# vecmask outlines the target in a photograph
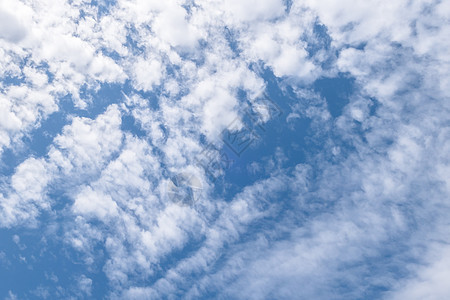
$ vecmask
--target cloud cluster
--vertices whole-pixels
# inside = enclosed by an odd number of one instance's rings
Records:
[[[11,175],[4,175],[0,187],[0,226],[14,229],[18,226],[46,227],[43,212],[61,213],[62,245],[81,253],[88,273],[99,257],[105,260],[102,269],[111,287],[109,297],[132,299],[161,298],[341,299],[384,296],[395,299],[438,299],[447,293],[444,267],[448,262],[448,221],[450,188],[449,69],[448,41],[450,5],[444,1],[339,1],[288,1],[270,0],[160,1],[118,0],[111,4],[82,1],[31,1],[7,0],[0,4],[0,153],[21,146],[24,156]],[[305,162],[284,155],[292,144],[279,145],[275,162],[258,179],[231,196],[218,193],[219,182],[213,183],[195,160],[210,142],[217,152],[223,145],[219,134],[234,121],[244,126],[244,107],[258,99],[275,83],[281,106],[289,108],[283,124],[286,131],[294,130],[299,121],[309,120]],[[193,206],[180,206],[167,199],[167,183],[173,174],[190,173],[202,180],[201,199]],[[31,156],[23,140],[56,112],[68,113],[65,124],[41,157]],[[353,79],[355,87],[338,117],[331,117],[330,101],[314,90],[314,83],[326,77]],[[85,115],[100,103],[100,89],[118,85],[100,112]],[[80,290],[90,296],[96,284],[87,273],[77,280]],[[55,203],[55,192],[67,197],[68,203]],[[63,110],[62,101],[68,97],[74,111]],[[133,119],[133,130],[125,129],[124,118]],[[257,174],[263,168],[255,163],[253,169]],[[9,297],[14,299],[16,291],[9,291]]]

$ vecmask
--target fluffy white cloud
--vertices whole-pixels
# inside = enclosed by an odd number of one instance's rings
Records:
[[[159,279],[152,287],[131,287],[124,291],[121,297],[136,299],[151,297],[165,297],[169,295],[177,295],[180,291],[180,287],[187,288],[191,285],[189,278],[203,272],[211,270],[219,258],[221,252],[226,245],[232,244],[239,240],[241,234],[245,233],[249,225],[253,222],[267,216],[270,211],[270,198],[275,196],[284,188],[283,181],[287,178],[283,175],[259,182],[252,186],[247,187],[241,194],[236,195],[232,202],[225,204],[222,208],[219,216],[215,219],[214,223],[209,225],[204,234],[205,240],[200,248],[191,256],[179,261],[173,269],[168,270],[166,277]],[[196,295],[188,294],[189,299]]]
[[[159,85],[162,76],[163,70],[161,63],[157,60],[155,60],[140,58],[135,63],[133,67],[135,76],[135,81],[136,81],[135,85],[137,90],[151,91],[154,85]]]
[[[11,42],[17,42],[23,39],[27,33],[26,29],[14,15],[6,11],[0,11],[0,38],[4,39]]]
[[[186,20],[187,16],[186,10],[183,7],[176,5],[171,5],[158,14],[153,24],[156,34],[164,41],[175,47],[179,46],[192,48],[196,46],[199,35],[194,26],[192,25]]]
[[[50,170],[48,170],[44,161],[40,159],[29,158],[18,167],[15,173],[11,178],[11,184],[10,189],[2,192],[7,192],[0,197],[0,209],[1,221],[0,225],[3,227],[9,227],[19,223],[31,221],[38,216],[41,210],[45,210],[50,208],[49,200],[46,196],[46,188],[48,183],[51,178]]]
[[[92,190],[92,188],[88,187],[80,192],[76,197],[73,210],[77,214],[81,214],[87,217],[88,219],[93,217],[101,220],[112,217],[118,214],[116,202],[112,201],[111,197],[107,195],[101,194]]]
[[[1,188],[4,192],[0,204],[0,211],[2,215],[2,226],[11,226],[24,223],[34,223],[42,210],[51,210],[52,200],[47,197],[47,189],[53,184],[62,184],[60,188],[75,187],[82,182],[88,180],[93,176],[100,173],[105,163],[122,145],[121,115],[116,105],[112,105],[104,114],[100,115],[94,120],[83,118],[74,118],[71,124],[64,127],[63,133],[55,138],[55,145],[50,148],[47,158],[30,158],[19,164],[10,180],[10,184]],[[89,201],[88,205],[94,205],[95,202]],[[103,205],[104,209],[110,209],[110,207]],[[85,212],[88,208],[79,208]]]
[[[244,54],[250,61],[261,61],[267,66],[272,68],[274,73],[277,77],[290,76],[296,77],[305,81],[310,81],[317,77],[320,68],[314,64],[306,50],[307,43],[304,39],[314,22],[313,16],[299,9],[294,6],[286,17],[276,21],[275,23],[267,23],[253,24],[246,30],[242,32],[238,38]]]
[[[148,144],[129,135],[121,154],[104,169],[99,179],[91,183],[77,194],[72,209],[75,215],[79,215],[78,222],[86,222],[91,219],[100,221],[108,226],[108,230],[103,232],[102,240],[109,256],[105,269],[108,277],[111,281],[127,285],[129,276],[139,274],[146,276],[152,273],[157,266],[159,259],[177,249],[181,248],[188,240],[188,234],[196,236],[201,228],[202,221],[199,215],[192,208],[179,206],[166,200],[161,193],[160,184],[162,184],[161,169]],[[91,244],[98,242],[97,237],[82,241],[77,235],[81,224],[75,224],[73,231],[67,233],[67,240],[80,250],[89,254]]]
[[[122,82],[128,77],[115,61],[101,53],[100,45],[95,42],[95,31],[81,38],[77,33],[77,20],[80,14],[77,8],[63,1],[56,4],[45,1],[39,1],[33,4],[15,0],[2,1],[0,8],[2,26],[0,34],[0,44],[2,55],[0,60],[2,76],[17,78],[17,83],[2,83],[2,89],[0,97],[7,98],[1,101],[3,118],[0,127],[0,153],[5,147],[9,148],[18,144],[22,138],[34,128],[39,126],[40,122],[58,109],[58,98],[71,93],[77,106],[86,108],[86,99],[82,100],[79,96],[80,87],[88,80],[95,86],[95,82]],[[53,78],[49,81],[45,68]],[[89,9],[85,11],[92,13]],[[43,68],[38,66],[49,66]]]
[[[77,174],[84,169],[88,175],[90,171],[98,172],[114,152],[118,150],[122,143],[123,134],[120,128],[121,122],[121,113],[116,105],[111,105],[104,114],[100,115],[94,120],[87,118],[74,117],[70,125],[64,127],[61,134],[56,137],[54,141],[55,146],[50,148],[49,157],[52,162],[62,168],[64,173],[68,173]]]
[[[221,7],[229,16],[233,21],[238,22],[249,22],[257,20],[271,20],[278,17],[282,16],[285,11],[285,6],[283,1],[279,0],[270,0],[261,2],[256,0],[246,0],[242,1],[234,0],[226,0],[224,1],[217,1]]]
[[[23,136],[24,133],[32,129],[39,122],[41,118],[46,117],[53,112],[57,110],[57,106],[54,97],[50,92],[48,87],[34,89],[33,87],[23,86],[10,86],[0,96],[0,152],[1,154],[5,147],[9,147],[13,144],[18,143]],[[36,78],[40,74],[31,72],[28,73],[33,76],[34,83],[40,84],[39,80],[46,82],[46,78]]]
[[[418,266],[413,269],[417,272],[417,277],[410,278],[400,283],[398,289],[389,294],[389,299],[428,299],[432,300],[437,299],[445,299],[450,292],[450,289],[446,283],[449,275],[450,259],[450,255],[448,246],[440,245],[434,245],[426,258],[430,262],[425,262],[427,265]]]

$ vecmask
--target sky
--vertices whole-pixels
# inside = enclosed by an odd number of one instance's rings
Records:
[[[430,299],[450,299],[450,55],[450,1],[438,0],[340,0],[115,0],[1,0],[0,13],[0,299]]]

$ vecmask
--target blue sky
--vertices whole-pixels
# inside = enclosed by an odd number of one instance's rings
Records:
[[[284,1],[280,0],[148,1],[133,0],[89,1],[3,0],[0,9],[0,299],[448,299],[449,295],[450,245],[448,221],[450,192],[450,109],[449,2],[421,0],[409,1]]]

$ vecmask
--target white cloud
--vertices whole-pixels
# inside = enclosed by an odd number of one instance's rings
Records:
[[[5,147],[9,147],[13,144],[17,143],[22,138],[24,133],[30,130],[39,122],[41,118],[45,117],[57,110],[56,102],[54,98],[50,93],[48,88],[34,89],[25,85],[26,86],[12,86],[6,89],[0,96],[0,154]]]
[[[260,21],[271,20],[278,17],[282,16],[284,14],[285,8],[284,2],[280,0],[270,0],[266,1],[248,0],[241,1],[235,0],[227,0],[223,1],[218,1],[221,7],[228,15],[233,21],[238,22],[245,22]]]
[[[40,122],[58,109],[58,98],[67,94],[72,94],[76,105],[80,107],[86,107],[86,101],[79,97],[79,89],[86,81],[113,82],[123,82],[127,77],[123,70],[112,59],[101,54],[100,47],[96,42],[95,33],[91,31],[89,35],[84,35],[83,39],[76,33],[79,10],[63,1],[56,3],[41,1],[30,4],[15,0],[2,1],[0,8],[1,22],[6,23],[1,26],[0,43],[2,55],[1,63],[2,75],[14,77],[27,83],[19,86],[13,83],[7,84],[2,90],[0,97],[7,98],[2,103],[2,111],[5,116],[5,124],[0,124],[0,153],[5,147],[9,148],[18,145],[21,139],[34,128],[39,126]],[[48,70],[53,78],[50,83],[47,74],[41,69],[41,65],[48,65]]]
[[[133,67],[135,76],[135,86],[137,90],[150,91],[154,85],[159,85],[163,72],[163,68],[161,64],[158,60],[154,60],[139,58],[135,63]]]
[[[235,243],[246,230],[249,225],[256,220],[258,220],[269,214],[270,210],[269,201],[268,197],[273,197],[284,188],[283,182],[285,178],[282,174],[278,177],[275,177],[259,182],[252,186],[246,187],[244,191],[235,197],[232,202],[223,205],[219,217],[215,220],[213,224],[209,225],[204,234],[205,240],[200,248],[191,256],[179,261],[175,267],[167,271],[166,276],[160,279],[151,287],[131,287],[125,291],[122,297],[142,298],[143,297],[163,297],[177,293],[179,288],[184,286],[187,287],[191,284],[189,278],[198,273],[208,272],[219,258],[221,252],[225,246]]]
[[[237,25],[238,32],[236,39],[240,42],[239,46],[243,51],[244,56],[247,60],[256,62],[260,61],[267,66],[271,68],[277,77],[290,76],[308,82],[313,80],[318,76],[320,69],[315,64],[313,59],[309,58],[306,50],[307,44],[305,37],[309,35],[314,22],[314,16],[303,10],[294,3],[288,15],[273,22],[269,22],[253,23],[247,26],[242,27],[242,24]],[[273,12],[277,11],[272,9]]]
[[[84,275],[83,275],[78,279],[78,283],[79,289],[85,296],[91,296],[92,288],[92,279],[89,278]]]
[[[119,149],[122,143],[122,133],[120,129],[121,115],[116,105],[111,105],[104,114],[100,115],[94,120],[83,118],[74,118],[71,124],[64,127],[63,132],[54,139],[55,144],[51,146],[47,158],[28,158],[18,166],[10,179],[10,184],[1,188],[5,191],[1,199],[0,205],[2,217],[1,226],[8,226],[24,223],[34,223],[42,210],[47,210],[51,209],[52,201],[46,195],[49,185],[63,180],[62,187],[73,187],[100,172],[111,155]]]
[[[100,115],[94,120],[86,118],[75,117],[70,125],[65,126],[62,130],[62,134],[58,135],[54,141],[54,146],[50,148],[49,155],[50,161],[63,169],[63,173],[69,173],[76,174],[83,171],[89,174],[89,170],[97,172],[102,166],[121,145],[123,136],[120,128],[121,122],[121,113],[116,105],[111,105],[104,114]]]
[[[186,20],[187,16],[186,10],[182,6],[176,5],[171,5],[156,16],[154,23],[154,29],[156,33],[161,40],[168,43],[173,47],[179,46],[191,48],[195,47],[200,36],[193,25],[192,25]]]
[[[228,127],[238,116],[235,111],[236,105],[237,107],[237,102],[233,96],[224,92],[226,91],[216,90],[213,97],[206,103],[203,109],[203,130],[206,134],[206,135],[210,140],[214,140],[218,138],[220,134],[223,129]]]
[[[13,42],[17,42],[23,39],[27,33],[26,29],[19,21],[16,17],[8,12],[0,10],[0,38],[6,39],[8,41]]]
[[[46,197],[45,193],[47,184],[50,179],[50,175],[43,160],[33,158],[29,158],[20,165],[11,179],[11,187],[1,196],[0,207],[1,221],[0,225],[3,227],[9,227],[18,223],[30,221],[32,222],[34,218],[38,216],[40,210],[46,210],[50,208],[49,201]]]
[[[116,203],[112,200],[110,196],[102,194],[98,192],[93,191],[91,187],[85,187],[77,196],[73,208],[75,214],[80,214],[85,216],[89,219],[91,217],[101,220],[107,219],[115,216],[118,214],[117,207]]]
[[[425,265],[416,267],[412,270],[416,271],[417,277],[409,278],[399,284],[399,287],[391,293],[389,293],[389,299],[431,299],[429,300],[445,299],[450,293],[450,288],[447,283],[449,277],[450,263],[450,254],[448,245],[434,245],[436,249],[432,249],[426,259],[430,261]]]

